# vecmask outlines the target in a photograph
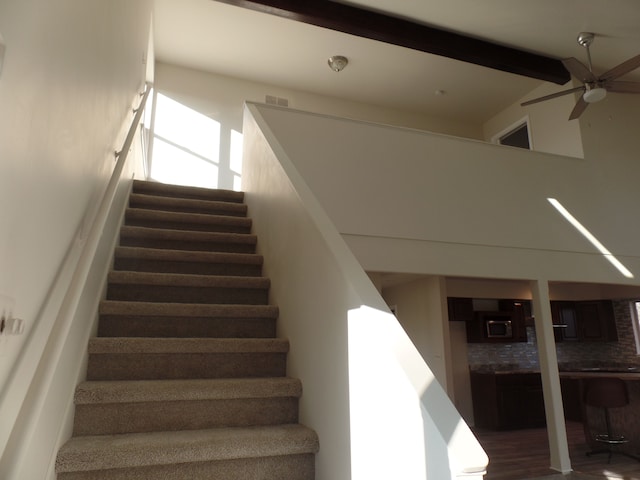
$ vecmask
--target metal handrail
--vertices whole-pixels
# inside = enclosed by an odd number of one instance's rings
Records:
[[[150,85],[147,84],[144,92],[141,94],[142,98],[138,108],[134,109],[135,116],[121,150],[115,152],[115,157],[119,159],[123,153],[125,158],[132,144],[143,113],[145,108],[146,102],[151,89]]]

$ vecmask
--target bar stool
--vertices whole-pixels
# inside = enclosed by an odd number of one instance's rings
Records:
[[[606,429],[606,433],[598,434],[594,437],[595,441],[601,443],[604,447],[587,452],[587,456],[603,453],[608,453],[608,463],[611,463],[611,458],[614,453],[626,456],[633,459],[640,461],[640,457],[635,456],[615,448],[630,441],[620,434],[614,433],[611,426],[609,410],[611,408],[623,407],[629,404],[629,398],[627,388],[625,382],[618,378],[603,377],[589,379],[587,383],[584,400],[586,404],[603,410],[604,414]]]

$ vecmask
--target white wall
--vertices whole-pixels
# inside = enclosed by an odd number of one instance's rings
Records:
[[[388,305],[397,305],[396,316],[438,381],[448,393],[450,398],[454,401],[453,377],[451,369],[449,331],[446,310],[446,293],[444,289],[444,279],[437,277],[426,277],[419,280],[383,289],[382,295]]]
[[[483,127],[485,140],[490,141],[499,134],[516,123],[528,118],[532,150],[580,158],[584,156],[579,122],[577,120],[567,121],[576,101],[575,95],[571,94],[521,108],[520,103],[573,87],[570,83],[562,87],[549,83],[542,83],[540,86],[509,107],[485,122]]]
[[[551,280],[636,284],[638,279],[626,279],[605,260],[547,201],[548,196],[556,198],[638,277],[640,273],[640,225],[628,220],[634,217],[639,197],[635,183],[640,163],[635,161],[637,137],[629,132],[625,151],[613,156],[589,155],[585,160],[499,146],[429,133],[381,126],[282,109],[263,107],[261,111],[310,187],[368,271],[415,273],[493,278],[547,278]],[[638,113],[629,113],[628,122]]]
[[[3,419],[0,425],[0,451],[4,447],[32,378],[25,371],[34,372],[53,321],[62,297],[54,283],[69,272],[61,270],[65,260],[82,243],[114,165],[114,151],[121,148],[127,126],[132,120],[131,107],[137,104],[145,79],[143,57],[147,50],[151,1],[99,0],[7,0],[0,3],[0,32],[6,45],[6,54],[0,80],[0,236],[0,310],[6,310],[25,321],[24,335],[0,337],[0,409]],[[45,462],[49,460],[42,452],[30,451],[31,456]]]
[[[478,139],[482,138],[482,126],[476,124],[451,121],[413,112],[402,111],[294,90],[272,85],[195,70],[160,62],[156,66],[154,85],[159,92],[219,122],[221,127],[220,161],[224,166],[229,160],[229,138],[231,130],[242,132],[243,105],[245,101],[264,102],[267,95],[288,99],[291,108],[352,118],[452,134],[460,136]],[[229,181],[221,180],[221,188],[231,188]]]
[[[259,240],[258,249],[265,257],[265,273],[272,281],[271,293],[280,308],[279,335],[289,338],[288,374],[302,379],[304,391],[300,404],[300,420],[319,433],[320,449],[316,462],[316,479],[384,479],[396,476],[407,479],[481,478],[488,459],[455,410],[438,382],[387,307],[282,148],[255,106],[250,104],[245,123],[245,178],[246,198]]]

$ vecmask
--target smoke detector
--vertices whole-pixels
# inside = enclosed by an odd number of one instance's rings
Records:
[[[331,69],[336,72],[340,72],[348,65],[348,60],[345,56],[337,55],[335,56],[331,56],[328,60],[328,64]]]

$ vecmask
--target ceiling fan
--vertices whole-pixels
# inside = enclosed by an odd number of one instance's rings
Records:
[[[562,60],[563,66],[584,85],[541,97],[521,103],[522,107],[579,91],[583,92],[570,115],[569,120],[576,119],[582,114],[589,104],[597,102],[605,98],[607,92],[640,94],[640,82],[620,81],[616,79],[635,69],[640,67],[640,55],[635,56],[597,77],[593,72],[590,52],[589,48],[595,37],[594,33],[583,32],[578,35],[577,42],[587,50],[588,68],[581,62],[573,57]]]

